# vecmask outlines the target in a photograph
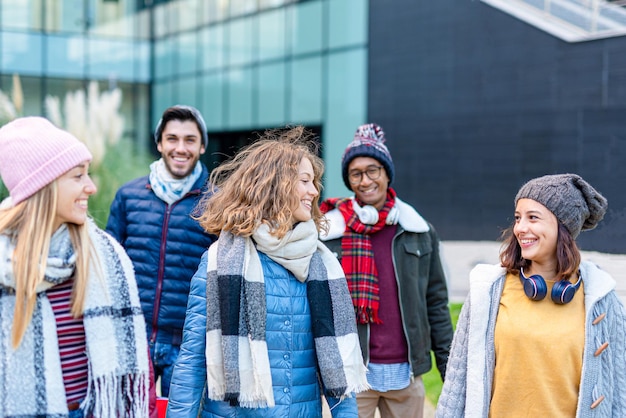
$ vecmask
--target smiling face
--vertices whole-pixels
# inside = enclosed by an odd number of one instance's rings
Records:
[[[551,212],[543,205],[531,199],[518,199],[515,212],[515,223],[513,228],[513,232],[521,248],[521,254],[524,259],[532,261],[533,271],[536,267],[544,270],[552,270],[556,269],[557,259],[558,221],[555,215]]]
[[[374,180],[370,179],[365,173],[368,169],[380,167],[381,163],[374,158],[361,156],[353,159],[348,166],[348,174],[362,172],[360,182],[350,185],[358,200],[365,204],[373,206],[380,210],[382,209],[385,203],[387,195],[387,191],[390,181],[387,173],[385,169],[381,169],[380,176]]]
[[[161,154],[166,167],[170,174],[176,179],[182,179],[190,175],[195,167],[201,155],[205,153],[205,149],[201,134],[196,123],[191,120],[170,120],[163,129],[160,140],[156,146]]]
[[[303,158],[300,163],[298,171],[298,182],[296,187],[296,191],[299,203],[297,207],[293,212],[294,223],[299,222],[305,222],[311,219],[312,202],[319,193],[314,184],[314,172],[312,164],[308,158]]]
[[[88,198],[98,190],[88,174],[89,162],[86,161],[70,170],[57,179],[57,188],[58,192],[56,214],[54,225],[54,231],[63,223],[71,223],[81,225],[87,220]]]

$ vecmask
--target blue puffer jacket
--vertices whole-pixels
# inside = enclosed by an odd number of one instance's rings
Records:
[[[203,164],[202,175],[184,198],[170,205],[159,199],[152,190],[147,176],[130,181],[119,189],[112,203],[106,230],[121,243],[126,250],[134,265],[139,292],[147,329],[147,334],[150,341],[177,345],[181,342],[190,283],[201,256],[217,237],[206,234],[197,222],[190,217],[203,191],[208,179],[208,171]]]
[[[276,407],[255,409],[231,407],[226,402],[210,401],[204,392],[206,377],[205,349],[206,345],[206,292],[207,254],[203,255],[198,270],[192,280],[184,332],[184,338],[172,377],[167,418],[197,417],[201,407],[201,417],[232,417],[313,418],[322,416],[321,392],[318,378],[314,345],[311,328],[310,310],[306,294],[306,285],[297,281],[292,274],[264,254],[259,253],[265,279],[267,311],[266,337]],[[327,398],[333,417],[357,418],[356,398],[352,397],[341,401],[336,398]]]

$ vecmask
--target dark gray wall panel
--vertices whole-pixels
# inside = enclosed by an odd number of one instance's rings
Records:
[[[529,179],[544,174],[564,172],[578,172],[609,199],[609,213],[596,231],[581,234],[578,241],[582,249],[615,252],[626,252],[626,68],[626,37],[571,44],[562,41],[479,1],[439,0],[435,2],[416,0],[370,0],[370,15],[368,120],[383,125],[396,167],[395,187],[401,197],[415,205],[422,214],[433,223],[444,240],[494,240],[512,220],[513,199],[520,186]]]

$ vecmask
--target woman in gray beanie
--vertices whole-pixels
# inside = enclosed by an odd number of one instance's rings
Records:
[[[607,200],[576,173],[537,177],[523,185],[515,197],[515,221],[503,234],[504,242],[499,265],[477,265],[470,274],[470,290],[461,312],[448,363],[446,378],[437,409],[437,417],[526,417],[530,416],[565,417],[626,417],[626,310],[614,291],[615,280],[593,263],[582,261],[575,239],[581,231],[593,229],[602,220],[607,208]]]

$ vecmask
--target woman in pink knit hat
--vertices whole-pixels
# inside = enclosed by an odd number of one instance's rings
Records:
[[[144,324],[131,262],[117,242],[97,227],[87,215],[88,199],[97,190],[88,173],[92,156],[84,144],[69,133],[58,128],[43,117],[28,117],[15,120],[0,128],[0,175],[10,194],[0,206],[0,365],[0,416],[117,417],[148,417],[149,391],[149,366]]]

